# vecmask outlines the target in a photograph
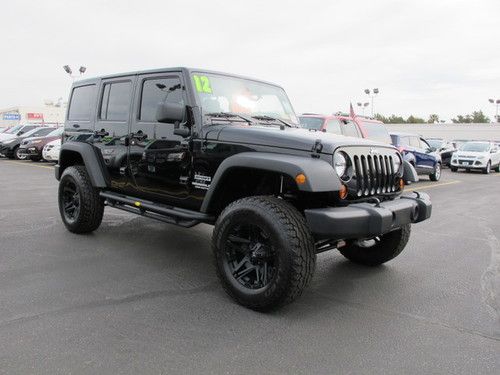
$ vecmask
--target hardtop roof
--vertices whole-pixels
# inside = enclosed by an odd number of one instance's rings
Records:
[[[173,72],[182,72],[188,75],[194,72],[201,72],[209,74],[214,74],[232,77],[249,80],[266,84],[271,85],[282,88],[281,86],[271,82],[254,78],[230,73],[198,68],[178,67],[172,67],[168,68],[161,68],[142,70],[118,73],[94,77],[75,81],[73,86],[81,86],[94,83],[98,81],[98,80],[116,78],[142,74],[149,74]]]

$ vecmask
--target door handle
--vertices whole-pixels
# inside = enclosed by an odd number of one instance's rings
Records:
[[[79,128],[81,126],[78,124],[73,124],[72,126],[75,128]]]

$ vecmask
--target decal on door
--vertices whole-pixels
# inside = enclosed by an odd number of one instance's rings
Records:
[[[206,190],[208,190],[209,187],[211,183],[211,177],[198,173],[195,172],[192,184],[195,188]]]

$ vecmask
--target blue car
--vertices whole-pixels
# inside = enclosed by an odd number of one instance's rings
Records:
[[[406,133],[391,133],[392,144],[403,154],[404,159],[408,161],[415,169],[419,175],[428,175],[431,181],[437,181],[441,178],[442,161],[440,156],[433,147],[430,146],[423,138],[416,134]]]

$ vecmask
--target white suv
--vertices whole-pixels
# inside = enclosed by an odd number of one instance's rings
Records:
[[[482,170],[484,174],[489,174],[492,169],[500,173],[500,155],[499,148],[492,142],[471,141],[465,143],[452,155],[451,164],[451,171],[456,172],[460,167],[468,171],[475,169]]]

